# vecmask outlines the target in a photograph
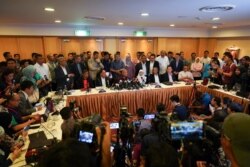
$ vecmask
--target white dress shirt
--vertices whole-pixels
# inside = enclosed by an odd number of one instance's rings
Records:
[[[202,63],[205,64],[210,64],[211,60],[211,58],[209,57],[206,58],[202,57],[201,60]]]
[[[166,71],[167,67],[169,64],[169,60],[167,56],[161,57],[163,56],[160,56],[156,58],[156,61],[160,62],[159,63],[160,70],[159,68],[160,71],[159,72],[160,74],[164,74]]]
[[[172,74],[170,74],[168,73],[169,82],[173,82]]]
[[[181,80],[183,78],[189,78],[193,80],[194,79],[192,73],[189,71],[184,72],[186,71],[184,71],[180,71],[182,72],[179,72],[178,76],[178,80]]]
[[[149,68],[150,72],[149,70],[150,74],[152,74],[154,65],[154,64],[155,63],[150,61],[150,70]],[[145,73],[144,72],[144,74],[145,74]]]
[[[101,77],[101,82],[103,87],[106,87],[106,82],[105,78]]]
[[[142,66],[142,69],[144,73],[144,75],[147,75],[146,64],[146,62],[144,63],[141,62]]]
[[[156,84],[160,84],[160,82],[159,75],[154,75],[155,82]]]
[[[37,63],[34,65],[34,66],[36,70],[36,72],[40,74],[41,75],[43,79],[45,79],[44,76],[46,75],[49,81],[50,80],[51,82],[51,77],[48,65],[44,63],[41,65]]]
[[[67,71],[65,67],[61,66],[62,69],[65,75],[68,75]]]

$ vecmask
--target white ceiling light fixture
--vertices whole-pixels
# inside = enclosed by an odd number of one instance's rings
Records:
[[[124,25],[124,24],[125,23],[121,22],[116,23],[121,26]]]
[[[215,17],[211,19],[213,20],[211,21],[217,21],[221,19],[219,17]]]
[[[141,16],[145,17],[149,16],[149,13],[141,13]]]
[[[59,20],[55,20],[55,23],[61,23],[63,21]]]
[[[219,27],[217,26],[212,26],[213,29],[217,29]]]
[[[105,20],[105,17],[97,16],[85,16],[84,19],[90,20],[103,21]]]
[[[175,24],[170,24],[169,26],[171,27],[175,27]]]
[[[46,7],[45,9],[44,7],[44,10],[50,12],[54,12],[55,10],[55,9],[50,7]]]

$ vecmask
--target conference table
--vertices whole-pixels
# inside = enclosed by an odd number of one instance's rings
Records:
[[[151,112],[155,112],[157,104],[160,103],[166,104],[167,110],[171,110],[173,106],[171,104],[169,99],[173,95],[179,95],[181,102],[186,105],[190,103],[192,99],[193,95],[193,90],[194,90],[192,85],[187,85],[183,82],[179,82],[171,86],[163,85],[165,84],[160,84],[161,88],[158,88],[154,85],[148,85],[141,89],[135,90],[114,90],[106,88],[99,87],[99,88],[92,89],[88,92],[86,91],[76,90],[72,92],[67,98],[67,105],[72,101],[76,101],[77,106],[80,106],[82,110],[82,114],[84,117],[96,113],[102,116],[103,120],[110,121],[114,117],[119,117],[119,112],[120,106],[127,106],[129,114],[135,115],[137,108],[144,108],[146,112],[150,113]],[[106,92],[102,93],[99,93],[103,88]]]
[[[222,89],[211,89],[206,86],[200,85],[201,81],[197,81],[196,88],[195,90],[193,85],[187,85],[183,82],[174,83],[173,85],[168,85],[160,84],[161,88],[158,88],[154,85],[147,85],[143,88],[138,90],[114,90],[106,88],[101,87],[93,89],[89,91],[75,90],[70,91],[71,94],[63,97],[63,100],[59,102],[56,106],[56,110],[59,111],[65,106],[69,105],[70,102],[75,101],[77,106],[81,108],[82,117],[86,117],[95,114],[100,114],[103,120],[109,122],[115,117],[119,117],[120,110],[120,106],[127,106],[129,114],[135,115],[138,108],[144,108],[147,113],[151,113],[156,111],[156,106],[158,103],[162,103],[166,105],[167,111],[171,111],[173,107],[170,102],[170,97],[173,95],[178,95],[182,104],[187,105],[191,104],[195,94],[196,90],[209,93],[214,96],[223,97],[229,97],[235,102],[242,104],[244,108],[244,112],[249,113],[249,108],[250,100],[248,99],[237,96],[235,92],[231,91],[226,91]],[[62,138],[61,125],[63,121],[60,115],[56,115],[54,116],[50,116],[47,122],[43,123],[43,126],[37,129],[33,129],[29,130],[29,134],[35,133],[40,131],[44,131],[47,138],[51,139],[55,136],[59,142]],[[109,150],[110,144],[110,130],[108,127],[108,132],[105,138],[104,150],[104,154],[107,159],[104,163],[106,164],[110,164],[110,154]],[[29,141],[28,139],[23,148],[23,153],[19,158],[15,160],[12,166],[17,167],[26,165],[25,158],[25,154],[27,149],[29,145]],[[48,97],[55,97],[55,92],[50,92]],[[43,110],[38,112],[38,114],[42,114],[45,110]],[[100,90],[105,90],[105,92],[101,93],[100,94]],[[51,132],[53,135],[52,137]]]
[[[101,87],[93,89],[90,92],[78,90],[71,91],[71,95],[68,95],[67,100],[67,105],[72,101],[76,101],[77,106],[81,107],[82,111],[82,116],[88,116],[92,114],[100,114],[104,120],[110,121],[114,117],[119,117],[119,110],[120,106],[124,105],[128,107],[128,112],[135,116],[137,108],[144,108],[146,112],[151,113],[156,111],[156,107],[158,103],[162,103],[166,105],[168,111],[172,111],[173,107],[170,102],[170,97],[173,95],[177,95],[180,97],[181,103],[188,106],[192,102],[194,95],[195,90],[193,85],[187,85],[183,82],[179,82],[172,85],[168,85],[160,84],[161,88],[156,88],[156,85],[148,85],[142,89],[136,90],[114,90],[106,88]],[[241,104],[244,106],[244,111],[248,113],[249,99],[243,98],[236,95],[236,93],[231,91],[229,92],[222,89],[211,89],[206,86],[200,85],[201,81],[198,81],[196,86],[198,90],[204,93],[207,92],[214,96],[223,97],[230,97],[232,100]],[[99,93],[103,89],[107,92]]]

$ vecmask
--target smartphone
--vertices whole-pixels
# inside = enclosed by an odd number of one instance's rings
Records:
[[[79,134],[79,141],[86,143],[93,143],[93,133],[91,132],[84,131],[80,131]]]
[[[75,107],[73,110],[74,112],[78,112],[79,111],[79,107]]]
[[[144,119],[148,120],[156,118],[155,117],[155,115],[153,114],[146,114],[145,116],[144,114]]]
[[[114,146],[110,146],[110,152],[112,153],[114,149]]]
[[[110,123],[110,129],[119,129],[119,123],[115,122],[116,123]]]
[[[29,124],[27,127],[26,125],[23,129],[24,131],[28,131],[30,128]]]
[[[171,140],[200,140],[204,138],[205,137],[204,130],[204,125],[203,121],[196,121],[192,122],[183,122],[171,123],[170,126],[170,136]]]

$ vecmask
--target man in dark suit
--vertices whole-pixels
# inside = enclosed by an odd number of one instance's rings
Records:
[[[82,88],[82,72],[86,69],[88,69],[83,65],[85,64],[81,63],[81,57],[78,55],[76,55],[75,58],[75,62],[72,64],[70,69],[71,73],[73,73],[75,75],[74,78],[74,89],[78,89]]]
[[[160,77],[162,80],[162,82],[172,82],[177,81],[177,79],[175,75],[173,73],[172,67],[169,65],[167,68],[167,69],[166,73],[162,74]]]
[[[162,82],[162,78],[160,77],[158,68],[156,67],[153,68],[153,73],[148,76],[148,78],[147,83],[151,83],[160,84]]]
[[[176,78],[178,78],[178,76],[179,72],[183,70],[184,63],[180,58],[180,54],[178,53],[176,53],[175,57],[175,61],[174,59],[170,64],[173,70],[173,72]]]
[[[55,73],[57,86],[57,90],[64,89],[66,85],[67,89],[72,89],[73,87],[73,80],[74,74],[69,72],[71,71],[69,69],[67,66],[67,63],[64,57],[60,57],[58,60],[59,64],[55,69]]]
[[[42,108],[37,108],[37,109],[33,107],[31,103],[29,102],[28,97],[33,94],[34,88],[34,86],[32,82],[27,80],[22,82],[21,83],[20,87],[21,89],[18,94],[19,94],[20,100],[19,106],[18,106],[20,114],[22,115],[20,116],[27,116],[31,114],[37,110],[39,110]]]
[[[150,62],[149,60],[146,64],[147,70],[147,75],[150,76],[148,75],[153,74],[153,68],[156,67],[157,67],[159,72],[160,67],[159,66],[159,62],[155,60],[155,56],[156,58],[155,54],[151,54],[150,57]]]
[[[146,76],[149,72],[148,73],[147,63],[147,59],[145,55],[142,55],[139,63],[137,63],[135,67],[135,72],[136,70],[135,76],[137,76],[140,70],[144,70],[143,71]]]
[[[103,69],[98,75],[97,73],[97,77],[95,82],[97,83],[95,83],[96,87],[102,86],[103,87],[110,87],[110,81],[108,77],[106,75],[106,71]]]

